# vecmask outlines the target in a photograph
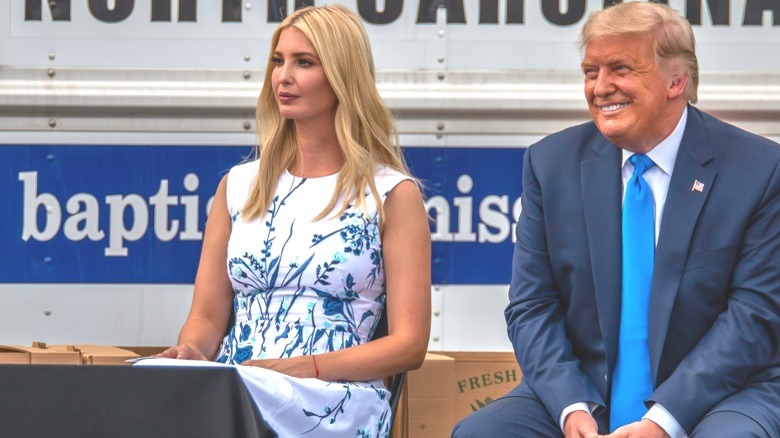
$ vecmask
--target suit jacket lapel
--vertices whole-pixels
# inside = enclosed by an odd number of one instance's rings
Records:
[[[651,293],[649,331],[650,354],[652,375],[656,380],[672,309],[686,262],[692,234],[699,215],[712,187],[716,174],[714,170],[703,167],[713,156],[701,118],[696,110],[689,107],[687,123],[675,164],[663,213],[659,237],[656,249],[655,262]],[[703,184],[694,189],[695,182]]]
[[[621,300],[621,201],[622,194],[621,163],[621,150],[601,137],[593,145],[594,157],[583,160],[581,164],[581,182],[584,212],[600,326],[604,340],[607,359],[608,374],[610,374],[616,360]]]

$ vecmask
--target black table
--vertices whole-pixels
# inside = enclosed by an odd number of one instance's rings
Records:
[[[276,436],[263,420],[237,372],[233,369],[186,367],[77,366],[63,365],[0,365],[0,436],[12,438],[44,437],[52,438],[135,437],[141,438],[202,437],[264,438]]]

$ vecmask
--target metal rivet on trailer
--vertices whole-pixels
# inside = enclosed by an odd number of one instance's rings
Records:
[[[245,3],[245,10],[250,11],[252,8],[252,4],[250,2],[246,2],[248,3]]]
[[[51,119],[48,121],[48,125],[52,128],[56,127],[57,126],[57,122],[56,119]]]
[[[442,156],[436,156],[434,160],[437,164],[439,164],[443,163],[444,159]]]
[[[437,336],[435,336],[431,339],[435,342],[439,342],[440,340],[441,339]]]
[[[50,60],[54,60],[55,58],[55,54],[52,52],[48,54],[48,59]]]
[[[436,124],[436,129],[440,131],[444,130],[445,126],[444,123],[440,122]]]
[[[445,78],[445,74],[443,73],[439,73],[438,72],[437,77],[440,80],[444,80]]]
[[[445,35],[445,31],[443,30],[439,30],[438,32],[438,36],[441,38],[443,38]]]
[[[244,122],[243,127],[246,130],[250,130],[251,128],[251,123],[247,121],[248,122]]]
[[[55,76],[56,73],[54,69],[48,69],[47,74],[50,78]]]
[[[249,54],[245,54],[243,58],[245,62],[247,62],[251,61],[251,56]]]
[[[47,161],[54,161],[54,155],[52,154],[48,154],[46,157]]]
[[[437,60],[440,63],[444,63],[445,59],[444,57],[438,57]]]
[[[45,264],[51,264],[53,260],[52,257],[49,256],[45,257],[44,260],[43,260]]]
[[[433,314],[433,316],[437,316],[436,317],[440,316],[440,311],[434,311]]]
[[[52,312],[50,309],[45,309],[44,311],[44,315],[46,316],[50,316]]]
[[[50,8],[54,9],[55,8],[56,8],[58,4],[57,1],[53,0],[48,1]]]
[[[443,138],[443,134],[441,133],[436,133],[436,135],[435,135],[437,139],[439,139]]]
[[[243,74],[243,78],[246,79],[250,79],[251,77],[251,72],[249,71],[244,71]]]

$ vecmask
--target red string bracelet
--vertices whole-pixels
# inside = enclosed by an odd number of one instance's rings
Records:
[[[319,375],[320,373],[316,362],[315,355],[311,355],[315,371],[315,378],[319,378]]]

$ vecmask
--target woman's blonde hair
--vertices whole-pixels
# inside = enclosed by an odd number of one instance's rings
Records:
[[[649,34],[654,36],[656,64],[664,74],[673,74],[686,72],[689,78],[685,93],[686,99],[693,104],[697,102],[697,91],[699,80],[699,69],[695,49],[695,38],[690,23],[677,11],[666,4],[650,2],[640,2],[632,1],[618,4],[590,14],[581,30],[578,42],[579,50],[584,53],[587,46],[594,38],[606,36],[616,36],[628,34],[638,35]]]
[[[285,19],[274,32],[271,43],[271,50],[256,111],[256,121],[260,140],[254,152],[259,159],[259,170],[241,215],[247,220],[264,216],[273,198],[278,180],[283,172],[297,163],[300,153],[296,139],[294,122],[281,117],[270,79],[275,65],[271,59],[279,41],[281,32],[290,27],[296,27],[309,39],[321,61],[325,75],[337,98],[335,125],[338,142],[345,161],[338,177],[336,187],[327,206],[314,220],[321,219],[334,209],[340,197],[344,195],[339,214],[343,213],[350,203],[365,210],[366,194],[365,188],[369,187],[377,206],[381,224],[384,212],[380,195],[377,191],[374,180],[375,166],[382,164],[409,175],[399,144],[397,130],[392,116],[376,89],[374,66],[369,39],[361,22],[354,12],[340,5],[301,8]]]

